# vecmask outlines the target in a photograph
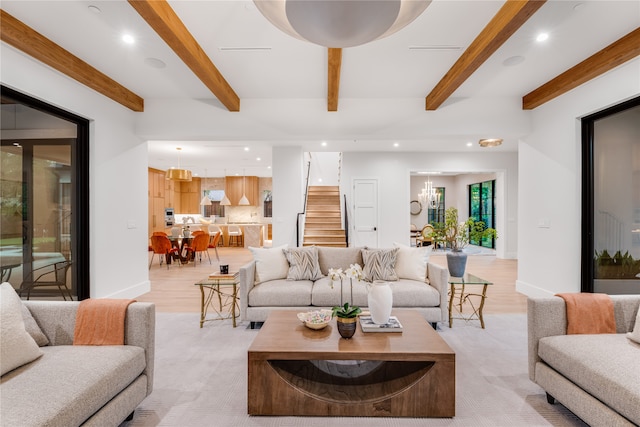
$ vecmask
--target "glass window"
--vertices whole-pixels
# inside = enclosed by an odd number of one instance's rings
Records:
[[[54,299],[83,299],[89,297],[88,264],[88,249],[88,186],[82,187],[80,177],[88,182],[88,167],[79,167],[87,158],[88,122],[43,103],[3,87],[3,101],[1,106],[2,132],[0,152],[0,261],[2,280],[10,282],[23,298]],[[62,282],[62,290],[57,284]]]
[[[609,112],[594,117],[583,122],[583,134],[587,134],[587,147],[591,145],[592,158],[585,167],[588,176],[590,169],[592,174],[585,186],[587,194],[583,194],[583,228],[585,239],[583,243],[583,256],[587,270],[585,276],[592,277],[592,286],[587,279],[582,285],[583,291],[589,291],[612,294],[640,294],[640,104],[640,97],[626,107],[614,108]],[[585,216],[585,208],[591,213]],[[589,192],[589,181],[593,188]],[[587,206],[592,199],[592,207]],[[590,255],[585,254],[585,246]],[[593,237],[590,243],[588,236]]]
[[[220,205],[220,201],[224,198],[225,190],[206,190],[203,192],[203,196],[208,196],[211,201],[211,206],[204,206],[203,217],[210,217],[214,216],[219,217],[225,217],[225,206]]]
[[[494,180],[469,185],[469,205],[470,209],[469,216],[477,222],[480,221],[484,222],[485,226],[489,228],[495,228],[495,180]],[[477,245],[489,248],[495,248],[495,243],[493,238],[483,238],[481,242],[474,241],[470,241],[471,244]]]
[[[263,213],[263,217],[268,218],[272,217],[272,191],[268,190],[265,190],[264,192]]]
[[[432,225],[436,223],[444,223],[445,203],[445,187],[435,187],[436,193],[439,198],[438,207],[434,209],[428,208],[428,223]]]

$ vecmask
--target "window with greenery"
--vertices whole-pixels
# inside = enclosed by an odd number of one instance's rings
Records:
[[[204,190],[203,193],[203,197],[206,196],[211,200],[211,205],[207,206],[203,206],[203,217],[210,217],[214,216],[219,217],[225,217],[225,207],[220,205],[220,201],[224,198],[224,190]]]
[[[476,221],[483,221],[486,227],[495,229],[495,180],[472,184],[469,187],[469,206],[470,208],[469,217]],[[471,240],[470,243],[476,245],[491,248],[495,247],[494,238],[483,238],[481,242]]]
[[[435,187],[436,192],[439,196],[439,203],[437,208],[433,209],[428,208],[428,223],[432,225],[436,223],[444,223],[445,219],[445,187]]]
[[[640,294],[640,119],[640,96],[582,119],[582,151],[583,155],[582,176],[582,291],[612,294]]]
[[[264,192],[263,213],[263,217],[268,218],[272,217],[272,192],[269,190],[265,190]]]

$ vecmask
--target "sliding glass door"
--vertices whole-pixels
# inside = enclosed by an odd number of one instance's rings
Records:
[[[88,297],[88,234],[82,231],[88,230],[88,202],[85,186],[79,184],[79,180],[89,169],[85,167],[79,167],[78,162],[86,148],[78,150],[79,144],[86,139],[86,123],[78,123],[42,110],[39,101],[33,106],[28,105],[30,99],[3,88],[2,97],[2,137],[0,144],[0,262],[2,281],[8,281],[24,298],[53,299],[82,299]],[[83,275],[82,286],[78,286],[79,273]]]

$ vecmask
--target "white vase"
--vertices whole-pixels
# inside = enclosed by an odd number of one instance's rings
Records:
[[[381,280],[376,280],[369,286],[368,299],[368,307],[371,314],[372,320],[375,324],[387,324],[391,314],[393,298],[391,288],[388,282]]]

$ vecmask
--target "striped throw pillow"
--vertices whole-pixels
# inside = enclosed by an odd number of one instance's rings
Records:
[[[399,248],[390,249],[363,249],[362,253],[364,265],[363,273],[366,281],[382,280],[397,281],[398,277],[395,270],[396,261]]]
[[[289,268],[287,276],[287,280],[312,280],[314,281],[323,277],[320,268],[318,260],[318,252],[316,246],[312,246],[308,247],[285,249],[283,251],[289,264]]]

